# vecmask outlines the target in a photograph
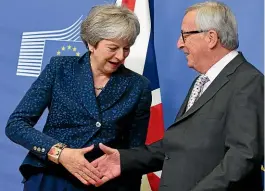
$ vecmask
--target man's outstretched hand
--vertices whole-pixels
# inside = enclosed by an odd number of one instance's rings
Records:
[[[108,147],[101,143],[99,145],[100,148],[105,154],[99,158],[93,161],[91,164],[100,172],[103,177],[101,179],[100,183],[96,184],[96,186],[99,186],[107,182],[108,181],[117,177],[120,176],[121,172],[120,158],[120,154],[118,150]]]

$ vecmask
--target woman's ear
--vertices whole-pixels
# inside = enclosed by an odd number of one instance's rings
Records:
[[[88,44],[87,46],[88,50],[92,53],[94,52],[94,47],[92,45]]]

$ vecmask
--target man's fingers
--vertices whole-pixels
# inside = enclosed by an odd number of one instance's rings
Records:
[[[100,148],[104,153],[109,155],[115,152],[115,149],[113,149],[110,147],[105,146],[104,144],[100,143],[99,146]]]
[[[105,155],[102,156],[96,159],[90,163],[94,168],[98,167],[98,166],[101,160],[102,161],[105,157]]]
[[[93,161],[90,163],[95,169],[96,167],[97,169],[98,165],[99,160],[97,159]]]

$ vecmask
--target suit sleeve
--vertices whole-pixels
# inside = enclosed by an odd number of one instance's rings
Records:
[[[38,78],[31,86],[14,111],[9,118],[5,131],[6,135],[14,142],[24,147],[41,159],[46,160],[47,158],[47,152],[50,150],[51,146],[59,142],[53,138],[33,128],[41,116],[43,112],[48,106],[51,102],[52,96],[52,89],[56,74],[56,59],[57,58],[53,57],[50,62],[45,68]]]
[[[165,156],[162,145],[162,140],[160,140],[150,145],[147,145],[127,150],[119,149],[121,164],[121,173],[127,173],[131,171],[137,172],[140,174],[145,174],[151,172],[157,171],[162,169],[164,158]]]
[[[149,172],[152,172],[163,169],[162,168],[164,157],[164,153],[162,147],[162,140],[154,143],[150,145],[144,145],[146,140],[147,131],[149,122],[150,114],[150,108],[152,100],[151,90],[150,83],[147,79],[144,84],[144,88],[141,95],[140,100],[137,107],[132,126],[130,133],[130,139],[129,145],[131,149],[126,150],[124,149],[119,150],[121,158],[121,168],[122,174],[129,173],[133,172],[139,174],[145,174]]]
[[[264,88],[263,75],[258,75],[253,77],[246,83],[236,90],[234,95],[231,101],[227,116],[226,117],[226,139],[225,144],[227,151],[223,159],[218,166],[215,167],[210,174],[209,174],[196,185],[191,191],[225,191],[230,188],[233,188],[234,183],[242,179],[256,166],[260,164],[263,158],[264,124]]]
[[[144,84],[144,88],[141,94],[141,96],[135,112],[129,134],[129,148],[131,148],[139,146],[144,145],[146,139],[148,126],[150,115],[150,108],[152,100],[151,90],[150,88],[150,84],[148,80],[146,80]]]

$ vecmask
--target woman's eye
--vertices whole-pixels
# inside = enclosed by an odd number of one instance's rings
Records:
[[[117,50],[117,48],[115,47],[109,47],[110,50],[113,51]]]

